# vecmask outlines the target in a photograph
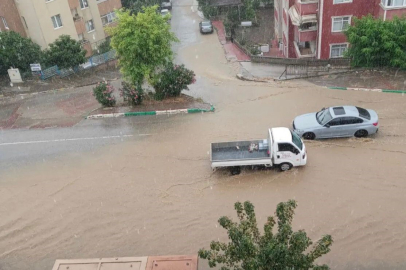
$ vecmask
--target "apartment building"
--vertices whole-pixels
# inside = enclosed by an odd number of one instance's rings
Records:
[[[5,31],[14,31],[19,33],[23,36],[25,37],[26,36],[25,25],[23,25],[23,22],[24,18],[21,18],[19,14],[15,3],[14,0],[0,0],[0,32]]]
[[[96,49],[98,42],[105,39],[107,35],[104,30],[105,26],[110,25],[113,21],[115,17],[114,10],[121,8],[121,0],[18,0],[16,3],[17,8],[26,25],[26,32],[29,37],[43,48],[47,48],[49,43],[53,42],[61,35],[68,35],[77,40],[81,41],[89,54]]]
[[[399,17],[406,14],[406,0],[275,0],[275,35],[279,43],[279,48],[283,55],[288,58],[310,58],[325,59],[342,57],[349,44],[343,32],[347,26],[351,24],[354,17],[361,17],[369,14],[387,20],[391,19],[395,16]]]

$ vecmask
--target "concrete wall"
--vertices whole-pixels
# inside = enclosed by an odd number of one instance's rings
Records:
[[[6,21],[9,29],[6,29],[2,21],[0,19],[0,30],[3,31],[14,31],[25,37],[26,35],[26,29],[24,24],[23,26],[23,23],[14,0],[0,0],[0,17],[4,17]]]

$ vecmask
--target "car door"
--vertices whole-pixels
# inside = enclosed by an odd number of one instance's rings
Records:
[[[358,129],[360,129],[359,126],[362,125],[363,120],[359,118],[355,117],[343,117],[342,121],[341,119],[342,129],[342,136],[348,137],[353,136]]]
[[[299,149],[296,148],[293,144],[287,143],[278,143],[278,150],[276,154],[276,162],[274,163],[280,164],[286,162],[290,163],[294,166],[299,166],[301,163],[301,157]]]
[[[325,125],[326,133],[326,137],[324,138],[342,137],[344,133],[343,130],[342,122],[341,121],[343,117],[339,117],[332,119],[330,122]]]

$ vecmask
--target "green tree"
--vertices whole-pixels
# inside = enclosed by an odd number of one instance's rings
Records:
[[[117,54],[123,75],[132,84],[137,87],[141,85],[145,79],[152,80],[154,73],[168,63],[172,61],[173,57],[173,53],[171,47],[172,42],[178,42],[176,36],[170,30],[170,26],[167,22],[170,15],[162,16],[157,12],[157,6],[144,8],[142,12],[132,16],[129,11],[117,11],[118,24],[113,28],[109,28],[107,31],[112,34],[111,45]]]
[[[41,60],[42,53],[40,46],[34,43],[31,39],[22,37],[21,35],[13,31],[7,31],[3,32],[0,32],[0,74],[7,74],[7,70],[11,67],[18,68],[22,72],[26,72],[30,70],[30,64],[37,63]]]
[[[131,14],[136,15],[140,12],[144,11],[143,10],[143,7],[149,7],[162,4],[161,3],[161,0],[122,0],[122,5],[125,9],[129,10]]]
[[[360,18],[362,19],[354,18],[354,24],[345,31],[347,38],[351,45],[347,52],[347,56],[352,58],[354,66],[369,67],[392,67],[406,69],[406,18],[399,19],[395,17],[392,21],[383,21],[380,19],[375,19],[370,15]]]
[[[47,66],[51,66],[58,65],[59,68],[68,68],[75,67],[86,62],[86,57],[85,59],[86,51],[82,47],[80,43],[67,35],[62,35],[52,43],[49,44],[49,48],[44,51],[44,61]]]
[[[247,201],[243,204],[239,202],[235,203],[235,209],[239,219],[239,223],[233,221],[227,217],[221,217],[218,222],[224,228],[228,231],[228,235],[231,242],[227,243],[223,243],[218,241],[212,241],[210,245],[210,250],[200,249],[199,254],[200,258],[208,259],[209,267],[214,267],[218,264],[222,264],[221,270],[226,270],[230,269],[239,270],[279,270],[296,269],[305,270],[310,269],[324,270],[329,269],[327,265],[323,265],[319,266],[314,263],[316,259],[329,252],[333,241],[330,235],[323,236],[313,247],[309,252],[305,253],[313,243],[304,230],[293,232],[292,227],[292,222],[294,214],[294,210],[297,206],[296,201],[290,200],[291,201],[279,203],[276,210],[276,220],[272,216],[268,218],[264,226],[264,234],[261,235],[258,228],[253,204]],[[275,234],[274,227],[276,223],[279,226]]]
[[[187,69],[184,65],[174,65],[173,63],[169,63],[162,72],[157,75],[153,83],[153,86],[155,90],[155,99],[161,100],[167,97],[175,97],[180,95],[182,90],[188,90],[188,86],[196,81],[195,77],[195,73],[191,70]]]

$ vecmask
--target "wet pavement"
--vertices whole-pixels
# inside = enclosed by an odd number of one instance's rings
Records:
[[[325,234],[331,234],[335,241],[329,254],[317,262],[329,264],[332,269],[405,269],[406,218],[402,215],[405,201],[406,114],[404,110],[405,96],[368,92],[330,91],[305,81],[257,83],[239,81],[235,77],[241,67],[237,62],[228,62],[216,35],[200,35],[198,28],[199,17],[191,11],[188,0],[174,0],[172,25],[182,42],[176,59],[195,71],[198,77],[190,92],[195,97],[200,97],[216,106],[216,113],[207,114],[101,119],[81,122],[73,127],[42,130],[9,130],[1,132],[0,155],[6,165],[0,171],[0,269],[51,269],[55,259],[117,257],[180,254],[195,254],[199,248],[208,247],[211,240],[227,240],[226,232],[217,225],[219,216],[229,215],[236,219],[232,205],[237,201],[251,200],[256,207],[258,223],[261,227],[279,202],[294,198],[299,203],[293,225],[295,230],[305,229],[314,242]],[[228,171],[222,170],[213,173],[210,167],[209,150],[211,142],[265,138],[268,127],[289,126],[295,115],[318,110],[324,106],[351,104],[376,110],[380,117],[380,130],[378,135],[365,139],[353,138],[306,142],[308,153],[308,165],[282,174],[275,169],[261,170],[244,169],[239,176],[231,177]],[[39,140],[47,142],[24,143]]]

